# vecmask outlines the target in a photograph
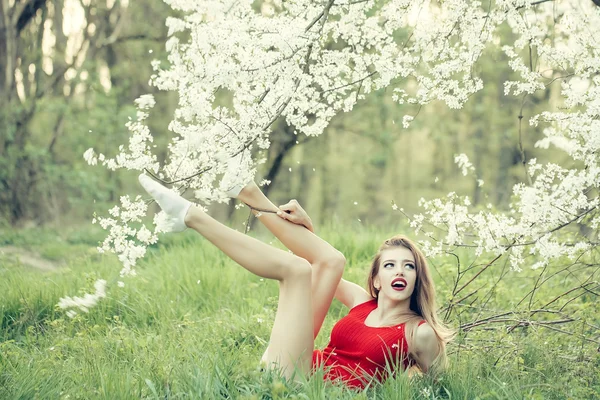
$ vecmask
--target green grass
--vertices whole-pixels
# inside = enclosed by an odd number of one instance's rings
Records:
[[[450,348],[450,368],[435,382],[429,377],[410,379],[403,375],[361,393],[323,382],[320,371],[301,384],[286,382],[274,373],[260,372],[258,362],[267,342],[277,300],[277,284],[259,279],[240,268],[207,242],[192,233],[165,237],[138,265],[138,277],[126,279],[124,289],[117,286],[119,265],[115,257],[98,255],[93,250],[102,233],[98,231],[66,232],[60,233],[39,230],[2,235],[2,243],[30,249],[66,265],[55,272],[40,272],[0,258],[0,399],[119,399],[142,398],[179,399],[183,398],[298,399],[589,399],[600,397],[600,358],[593,348],[575,340],[541,331],[523,331],[510,334],[483,331],[459,338]],[[323,230],[322,235],[346,255],[348,262],[346,277],[360,283],[365,281],[368,262],[380,241],[391,233],[330,227]],[[61,296],[78,294],[79,289],[90,289],[98,276],[109,280],[108,297],[88,313],[71,319],[55,306]],[[347,312],[336,300],[317,340],[317,346],[325,347],[332,325]],[[471,347],[490,338],[498,341],[497,346]],[[436,264],[441,271],[452,269],[451,261]],[[440,298],[444,298],[444,285],[440,284]]]

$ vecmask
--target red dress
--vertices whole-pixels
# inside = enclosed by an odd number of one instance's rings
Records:
[[[365,324],[365,319],[377,306],[377,301],[373,300],[358,305],[352,308],[347,316],[338,321],[333,328],[329,344],[323,351],[315,350],[312,357],[313,369],[323,365],[325,373],[325,378],[332,381],[341,380],[348,386],[352,388],[364,388],[373,377],[383,381],[387,376],[387,370],[392,371],[401,363],[405,369],[414,363],[408,358],[408,347],[405,337],[404,324],[386,327],[370,327]],[[419,321],[419,326],[426,321]]]

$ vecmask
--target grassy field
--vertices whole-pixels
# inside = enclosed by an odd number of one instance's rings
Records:
[[[257,363],[265,347],[276,305],[277,285],[250,275],[193,232],[166,237],[139,263],[138,277],[125,280],[125,288],[117,287],[119,265],[115,257],[97,254],[95,246],[103,233],[87,228],[60,233],[48,230],[6,231],[0,233],[0,399],[178,399],[182,398],[305,399],[600,399],[600,358],[594,346],[559,334],[552,335],[546,331],[516,331],[511,334],[482,331],[459,337],[449,348],[451,368],[435,382],[430,377],[407,378],[404,374],[360,393],[322,382],[321,371],[302,384],[285,382],[276,375],[260,372]],[[380,242],[392,232],[367,231],[356,227],[323,229],[321,234],[345,254],[349,261],[345,277],[364,284],[368,261]],[[81,288],[90,289],[98,276],[109,281],[108,297],[88,313],[71,319],[55,306],[61,296],[78,294]],[[332,325],[348,311],[335,300],[316,345],[325,347]],[[443,274],[454,266],[439,261],[434,274],[442,304],[448,290]],[[34,254],[50,263],[46,271],[25,265],[23,254]],[[1,251],[7,247],[23,249],[21,255]],[[507,281],[505,292],[523,290]],[[513,279],[526,279],[526,274]]]

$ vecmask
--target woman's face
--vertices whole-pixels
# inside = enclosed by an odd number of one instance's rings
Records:
[[[404,247],[394,247],[382,251],[377,275],[374,280],[375,287],[379,289],[379,297],[384,296],[390,300],[401,301],[409,299],[414,291],[417,275],[415,259],[411,251]]]

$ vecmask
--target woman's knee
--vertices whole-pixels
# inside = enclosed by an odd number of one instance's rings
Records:
[[[286,270],[285,279],[292,279],[302,281],[310,281],[312,272],[312,268],[310,263],[306,260],[300,257],[293,256],[285,266]]]
[[[316,262],[315,261],[315,266],[339,273],[343,273],[346,263],[346,259],[344,255],[337,250],[335,250],[323,257]]]

